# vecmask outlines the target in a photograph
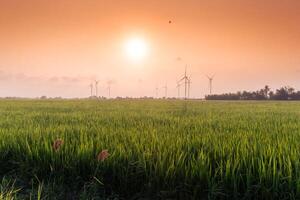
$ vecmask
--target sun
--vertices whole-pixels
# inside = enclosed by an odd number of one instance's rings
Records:
[[[146,56],[148,52],[148,48],[147,44],[145,40],[141,38],[130,38],[125,44],[125,51],[128,58],[133,61],[139,61],[143,60]]]

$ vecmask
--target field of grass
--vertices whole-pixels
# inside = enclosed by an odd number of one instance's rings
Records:
[[[42,100],[0,100],[0,199],[145,199],[300,199],[300,102],[216,102],[194,101],[124,100],[98,101],[94,100]],[[104,161],[97,161],[97,154],[106,148],[111,155]],[[56,152],[53,148],[53,141],[60,139],[64,142]]]

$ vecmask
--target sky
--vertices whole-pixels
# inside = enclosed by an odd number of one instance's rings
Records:
[[[69,98],[90,96],[90,83],[95,80],[99,80],[99,95],[108,97],[108,84],[111,83],[111,97],[122,96],[138,97],[143,96],[155,96],[158,87],[158,96],[164,96],[165,92],[163,88],[167,83],[169,97],[177,96],[176,81],[183,76],[186,64],[188,74],[191,78],[191,97],[199,98],[210,92],[206,75],[215,75],[213,82],[213,93],[235,92],[242,90],[257,90],[268,84],[273,89],[283,86],[293,86],[300,91],[300,0],[294,0],[131,0],[0,0],[0,96],[38,97],[44,95],[51,97],[59,96]],[[141,40],[145,48],[144,56],[138,59],[130,57],[128,53],[128,43],[133,40]],[[138,54],[142,49],[135,49],[133,53]]]

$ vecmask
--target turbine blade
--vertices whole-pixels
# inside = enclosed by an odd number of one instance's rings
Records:
[[[178,81],[179,82],[180,82],[184,80],[185,78],[186,80],[186,76],[185,76]]]

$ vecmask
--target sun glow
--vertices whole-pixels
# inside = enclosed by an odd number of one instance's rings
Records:
[[[126,42],[125,47],[126,54],[129,59],[133,61],[138,61],[143,60],[146,56],[148,52],[148,48],[146,43],[143,39],[139,38],[133,38],[131,39],[130,39]]]

